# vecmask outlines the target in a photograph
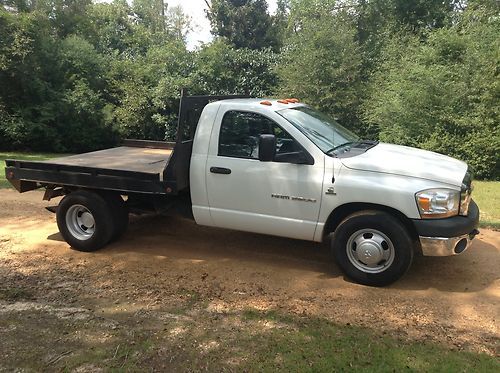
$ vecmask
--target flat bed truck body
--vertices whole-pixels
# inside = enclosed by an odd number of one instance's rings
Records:
[[[175,187],[176,183],[164,182],[163,177],[173,151],[173,146],[160,148],[160,141],[156,144],[152,142],[142,143],[134,142],[132,147],[125,142],[124,146],[43,161],[6,160],[6,176],[20,193],[44,186],[49,188],[62,185],[67,187],[98,189],[129,193],[166,194],[167,188]]]

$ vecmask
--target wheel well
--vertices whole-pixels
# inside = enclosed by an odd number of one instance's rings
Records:
[[[348,216],[356,212],[366,210],[375,210],[387,212],[398,219],[405,227],[416,244],[415,245],[417,252],[421,250],[416,229],[412,221],[399,211],[390,207],[382,205],[369,203],[347,203],[336,208],[331,212],[325,224],[323,232],[323,240],[327,239],[330,233],[333,233],[340,223]]]
[[[62,188],[65,196],[66,195],[67,195],[74,192],[81,191],[85,191],[87,192],[96,194],[104,198],[108,198],[111,196],[119,196],[126,195],[118,191],[113,190],[95,189],[90,188],[74,187],[67,187],[63,186]]]

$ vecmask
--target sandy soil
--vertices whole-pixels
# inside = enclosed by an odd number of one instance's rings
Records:
[[[21,288],[29,294],[17,301],[0,300],[0,317],[28,310],[39,313],[49,310],[60,318],[79,318],[83,320],[91,315],[107,315],[108,327],[113,328],[113,315],[125,310],[135,315],[156,309],[174,307],[188,302],[193,293],[203,301],[204,311],[218,313],[251,308],[322,317],[338,323],[365,326],[398,338],[437,342],[454,348],[482,352],[498,356],[500,302],[500,232],[483,230],[468,251],[461,256],[441,258],[417,258],[408,274],[396,284],[386,288],[371,288],[351,283],[345,279],[337,266],[329,257],[326,245],[197,226],[194,222],[172,217],[143,216],[132,219],[129,230],[121,240],[96,253],[81,253],[70,249],[58,233],[54,215],[44,209],[49,203],[41,201],[42,193],[34,192],[21,195],[11,190],[0,190],[0,289]],[[36,329],[36,322],[31,321],[30,327]]]

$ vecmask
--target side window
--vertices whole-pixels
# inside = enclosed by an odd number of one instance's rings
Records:
[[[256,113],[236,111],[229,111],[223,116],[219,137],[219,146],[218,155],[222,156],[253,159],[258,159],[258,152],[259,136],[262,134],[274,134],[276,137],[276,154],[281,155],[294,152],[298,152],[302,150],[295,140],[285,131],[274,122],[266,117]]]
[[[258,159],[258,143],[260,134],[272,134],[272,130],[273,122],[267,118],[256,113],[233,111],[229,111],[224,116],[221,124],[221,128],[219,136],[219,148],[218,155],[223,156],[245,158]]]

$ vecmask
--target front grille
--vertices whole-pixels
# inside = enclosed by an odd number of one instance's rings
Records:
[[[472,173],[469,168],[466,173],[462,182],[461,191],[460,209],[459,214],[467,217],[469,205],[471,200],[472,186],[472,180],[473,178]]]
[[[462,182],[462,191],[465,190],[470,190],[471,188],[473,176],[472,177],[472,173],[469,168],[466,173]]]

